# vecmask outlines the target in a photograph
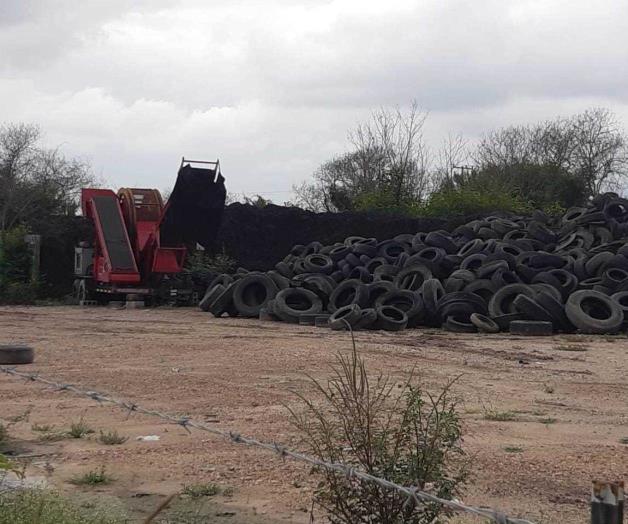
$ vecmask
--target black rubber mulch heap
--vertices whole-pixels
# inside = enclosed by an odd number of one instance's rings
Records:
[[[561,218],[551,218],[538,210],[530,217],[490,217],[471,221],[450,232],[441,230],[428,233],[404,234],[385,240],[353,236],[340,243],[325,246],[318,242],[294,246],[289,254],[269,272],[251,272],[241,269],[232,275],[220,275],[210,285],[199,307],[216,315],[243,316],[343,329],[375,329],[398,330],[420,326],[439,326],[454,332],[494,332],[511,329],[519,335],[557,332],[613,333],[628,329],[628,201],[608,192],[593,199],[586,207],[569,209]]]

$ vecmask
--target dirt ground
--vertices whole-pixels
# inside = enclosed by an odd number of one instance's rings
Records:
[[[357,332],[357,345],[372,372],[381,371],[403,380],[414,366],[420,371],[426,387],[435,389],[461,374],[454,390],[463,400],[460,408],[465,422],[465,450],[473,456],[473,477],[463,501],[499,508],[508,514],[546,523],[587,523],[590,480],[628,479],[628,339],[624,337],[559,336],[544,338],[525,338],[506,335],[458,335],[435,330],[409,330],[399,333]],[[337,351],[350,351],[350,335],[324,329],[240,319],[217,319],[194,309],[119,310],[108,308],[51,307],[0,307],[0,342],[26,342],[37,348],[36,363],[21,368],[177,415],[186,415],[263,440],[297,447],[298,439],[284,404],[297,405],[291,390],[306,392],[311,388],[304,373],[325,379]],[[211,435],[169,424],[147,416],[126,413],[117,408],[0,374],[0,400],[4,421],[30,410],[29,419],[12,424],[10,432],[20,443],[19,453],[32,455],[28,475],[47,477],[49,483],[67,493],[79,491],[116,499],[141,522],[164,498],[185,485],[215,482],[230,494],[212,497],[204,510],[207,522],[300,523],[310,522],[311,493],[316,480],[305,465],[231,443]],[[32,426],[53,425],[60,430],[81,419],[97,431],[89,438],[46,441]],[[109,486],[80,489],[68,483],[69,477],[102,467],[115,479]],[[130,439],[120,446],[102,446],[95,437],[99,430],[116,430]],[[485,418],[489,412],[509,412],[513,420],[497,421]],[[158,435],[158,442],[137,441],[137,436]],[[469,517],[459,517],[455,522],[480,522]],[[314,512],[315,522],[325,522],[322,514]]]

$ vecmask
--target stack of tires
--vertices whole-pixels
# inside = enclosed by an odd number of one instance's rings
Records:
[[[221,275],[213,280],[199,306],[217,317],[225,315],[251,317],[343,329],[382,329],[394,331],[419,326],[441,327],[454,332],[487,332],[510,331],[521,334],[544,334],[558,332],[615,333],[628,327],[628,201],[611,192],[594,198],[587,207],[570,209],[560,218],[551,218],[538,210],[530,217],[488,217],[470,222],[453,230],[400,235],[382,242],[373,238],[349,237],[344,242],[325,246],[318,242],[294,246],[289,254],[269,272],[250,272],[241,268],[233,275]]]

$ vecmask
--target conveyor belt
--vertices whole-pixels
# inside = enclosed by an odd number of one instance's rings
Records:
[[[122,220],[122,216],[116,198],[108,196],[93,196],[95,212],[98,216],[98,220],[100,224],[112,267],[112,271],[119,272],[129,271],[133,272],[137,271],[133,254],[127,237],[125,231],[125,226]]]

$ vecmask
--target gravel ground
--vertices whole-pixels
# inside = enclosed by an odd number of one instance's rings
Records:
[[[465,449],[474,456],[473,478],[463,499],[468,503],[497,507],[509,514],[547,523],[587,523],[590,480],[628,478],[628,445],[621,442],[628,437],[628,339],[624,337],[565,336],[526,338],[504,335],[453,334],[435,330],[409,330],[399,333],[357,332],[357,345],[373,373],[382,371],[403,381],[413,367],[419,371],[426,387],[436,389],[460,374],[454,391],[462,398],[461,410],[465,423]],[[200,419],[262,439],[298,447],[298,437],[291,426],[285,404],[297,405],[292,391],[311,391],[305,373],[324,379],[337,351],[351,351],[349,335],[324,329],[239,319],[215,319],[195,309],[118,310],[109,308],[50,307],[4,307],[0,309],[0,336],[3,342],[16,341],[32,344],[37,350],[36,363],[20,368],[107,393],[156,409]],[[209,522],[309,522],[312,490],[316,480],[305,465],[280,459],[259,450],[237,446],[204,433],[193,432],[141,415],[128,416],[119,409],[0,375],[0,401],[4,420],[31,410],[27,421],[17,422],[10,429],[21,452],[39,456],[31,459],[28,474],[47,477],[49,483],[68,493],[78,489],[67,482],[71,476],[104,466],[115,482],[96,489],[99,497],[116,497],[139,519],[184,485],[209,482],[234,489],[232,495],[214,497],[206,510]],[[54,425],[58,430],[82,418],[94,430],[115,430],[131,438],[120,446],[104,446],[93,437],[44,442],[32,425]],[[486,420],[488,412],[509,413],[508,421]],[[159,435],[159,442],[136,441],[141,435]],[[465,516],[455,522],[479,522]],[[317,512],[316,521],[325,522]]]

